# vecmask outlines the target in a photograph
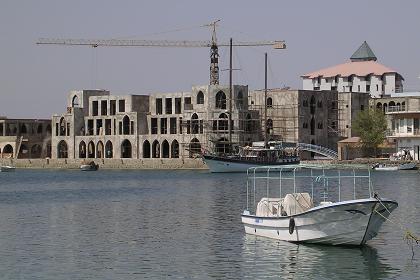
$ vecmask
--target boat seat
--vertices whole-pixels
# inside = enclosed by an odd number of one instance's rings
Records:
[[[294,193],[290,194],[287,194],[284,199],[283,206],[288,216],[302,213],[314,207],[312,198],[311,197],[308,193]]]
[[[264,197],[258,202],[256,212],[256,216],[265,217],[274,217],[281,216],[282,208],[283,198],[268,198]]]

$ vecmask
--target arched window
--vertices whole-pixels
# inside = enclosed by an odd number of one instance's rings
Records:
[[[169,158],[170,154],[169,144],[167,140],[164,140],[162,143],[162,158]]]
[[[269,108],[271,108],[273,104],[272,99],[271,97],[268,97],[266,101],[266,106]]]
[[[228,130],[228,116],[224,113],[223,113],[219,115],[218,126],[218,130],[223,130],[221,131]]]
[[[66,134],[66,122],[63,116],[60,120],[59,127],[59,136],[65,136]]]
[[[266,124],[266,128],[267,134],[273,134],[273,120],[271,119],[267,119]]]
[[[88,158],[94,158],[95,156],[95,146],[93,142],[94,141],[90,141],[88,144]]]
[[[105,157],[108,158],[113,158],[113,145],[111,141],[109,139],[106,143],[105,148]]]
[[[74,95],[72,99],[72,107],[78,107],[79,105],[79,97],[76,95]]]
[[[199,123],[198,116],[195,112],[192,116],[191,121],[191,130],[192,134],[198,134],[199,132]]]
[[[246,122],[245,131],[248,132],[252,132],[253,128],[252,130],[252,125],[253,123],[251,117],[252,116],[248,113],[246,116]]]
[[[121,158],[132,158],[132,146],[130,141],[126,139],[122,142],[121,147]]]
[[[223,91],[219,91],[216,95],[216,104],[215,108],[220,109],[226,109],[226,96],[224,92]]]
[[[387,112],[387,107],[388,107],[387,103],[384,103],[383,106],[383,111],[384,113]]]
[[[38,134],[42,134],[43,129],[43,125],[41,124],[39,124],[37,128],[37,132]]]
[[[197,138],[193,138],[190,143],[189,146],[189,157],[192,158],[196,157],[201,154],[201,145],[198,139]]]
[[[51,126],[49,123],[46,128],[47,133],[51,134],[52,131]]]
[[[314,117],[312,117],[310,123],[310,125],[311,135],[315,135],[315,121]]]
[[[150,158],[150,142],[147,140],[146,139],[143,143],[143,158]]]
[[[199,91],[197,95],[197,104],[204,104],[204,95],[202,91]]]
[[[378,110],[382,110],[382,103],[380,102],[379,101],[376,105],[376,107]],[[386,104],[385,102],[384,104]]]
[[[313,114],[315,113],[315,107],[316,103],[315,98],[312,94],[310,101],[310,113]]]
[[[405,111],[405,101],[401,103],[401,110],[404,111]]]
[[[156,139],[152,144],[152,157],[155,158],[160,158],[160,145],[158,141]]]
[[[401,109],[401,105],[402,104],[398,103],[396,105],[398,111],[402,110]]]
[[[104,158],[104,146],[102,141],[99,141],[97,144],[96,158]]]
[[[28,133],[27,128],[25,124],[22,124],[20,128],[20,133],[24,134]]]
[[[177,140],[173,140],[173,141],[171,145],[171,158],[179,158],[179,144]]]
[[[79,145],[79,158],[86,158],[86,145],[84,141],[81,141]]]
[[[238,109],[243,109],[244,107],[244,100],[242,91],[239,91],[237,95],[237,100],[236,104],[238,105],[236,105]]]
[[[388,106],[389,105],[390,108],[391,106],[395,107],[395,103],[396,102],[393,101],[389,102]]]
[[[123,135],[129,135],[130,133],[130,120],[128,116],[124,116],[123,121]]]
[[[57,157],[60,158],[68,158],[68,146],[66,142],[67,141],[61,140],[63,141],[60,141],[57,147]]]

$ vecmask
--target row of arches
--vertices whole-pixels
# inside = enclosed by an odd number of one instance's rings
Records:
[[[143,158],[179,158],[180,154],[180,146],[178,140],[173,140],[171,144],[166,140],[161,143],[157,140],[153,140],[152,144],[147,140],[145,140],[142,145],[143,151]],[[96,144],[92,141],[88,142],[82,141],[79,144],[79,158],[114,158],[114,153],[112,141],[108,140],[105,144],[100,140]],[[121,144],[121,158],[132,158],[132,143],[126,138]],[[189,144],[189,156],[193,157],[197,154],[201,154],[201,145],[198,139],[194,137]],[[57,158],[68,158],[68,145],[66,141],[62,139],[57,146]]]
[[[5,132],[5,136],[12,136],[18,134],[42,134],[44,130],[44,125],[42,124],[35,125],[25,124],[7,124],[6,127]],[[48,124],[45,130],[47,133],[51,133],[51,126],[52,125]]]
[[[41,158],[42,154],[42,149],[41,145],[37,144],[32,145],[30,148],[25,144],[21,144],[19,151],[18,157],[21,158]],[[1,157],[5,157],[10,158],[14,156],[14,149],[12,145],[8,144],[2,148],[0,148],[0,153]],[[47,156],[49,156],[49,153],[47,153]]]
[[[395,103],[394,101],[390,101],[389,103],[384,102],[383,105],[380,101],[376,104],[376,108],[379,110],[383,110],[383,112],[387,112],[388,110],[397,111],[405,111],[405,108],[406,104],[404,101],[400,103],[400,102]]]

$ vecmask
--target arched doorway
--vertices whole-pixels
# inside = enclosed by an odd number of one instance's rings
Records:
[[[79,158],[86,158],[86,145],[84,141],[81,141],[79,144]]]
[[[199,124],[198,115],[195,113],[194,113],[191,118],[191,130],[192,134],[198,134],[199,132]]]
[[[68,158],[68,146],[66,142],[67,141],[61,140],[63,141],[60,141],[57,147],[57,157],[60,158]]]
[[[12,154],[14,153],[13,148],[10,144],[7,144],[3,149],[3,153],[2,157],[5,158],[11,158],[15,155]]]
[[[97,143],[96,158],[104,158],[104,146],[102,141],[100,141]]]
[[[108,158],[113,158],[113,145],[111,141],[109,139],[106,143],[105,148],[105,157]]]
[[[124,158],[132,158],[132,146],[130,141],[126,139],[126,140],[123,141],[121,145],[121,157]]]
[[[223,113],[219,115],[218,126],[218,130],[219,130],[223,131],[228,130],[228,116],[224,113]]]
[[[94,158],[95,156],[95,146],[93,142],[94,141],[90,141],[88,144],[88,158]]]
[[[169,144],[167,140],[164,140],[162,143],[162,158],[169,158],[170,153]]]
[[[32,146],[31,151],[31,156],[29,157],[34,158],[41,158],[42,148],[39,144],[36,144]]]
[[[173,142],[171,144],[171,158],[179,158],[179,144],[177,140],[173,140]]]
[[[143,143],[143,158],[150,158],[150,142],[147,140],[146,139]]]
[[[155,158],[160,158],[160,145],[158,141],[156,139],[152,144],[152,157]]]
[[[23,123],[20,127],[20,133],[25,134],[29,133],[28,132],[27,126],[24,124]]]
[[[201,145],[198,139],[197,138],[193,138],[190,143],[189,146],[189,157],[192,158],[196,157],[201,154]]]

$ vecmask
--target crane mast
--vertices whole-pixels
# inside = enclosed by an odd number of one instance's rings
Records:
[[[192,41],[182,40],[178,41],[170,40],[138,40],[122,39],[124,40],[116,39],[79,39],[45,38],[41,38],[35,43],[38,45],[52,45],[75,46],[90,46],[95,48],[98,47],[185,47],[189,48],[202,47],[206,47],[210,48],[210,85],[219,85],[219,67],[218,63],[219,57],[218,48],[221,47],[236,46],[240,47],[249,46],[271,46],[275,49],[286,49],[285,41],[268,41],[246,42],[226,42],[218,43],[216,35],[216,24],[221,20],[217,20],[204,26],[208,26],[212,28],[212,41]]]

